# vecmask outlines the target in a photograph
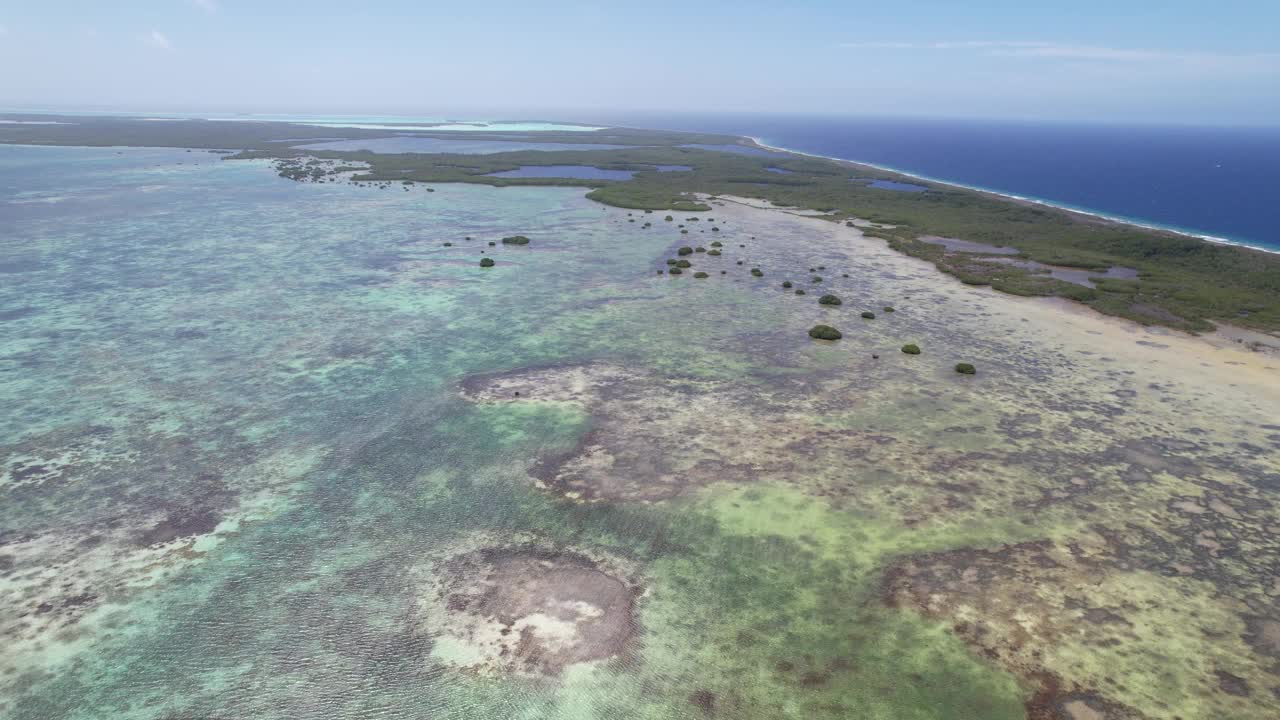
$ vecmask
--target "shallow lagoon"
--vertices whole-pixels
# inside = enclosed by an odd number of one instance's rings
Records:
[[[635,175],[634,171],[604,169],[591,166],[571,165],[552,165],[550,166],[523,166],[518,169],[491,173],[487,176],[496,177],[521,178],[566,178],[616,180],[629,180]]]
[[[927,191],[929,187],[917,184],[883,180],[874,180],[867,183],[868,187],[904,192],[910,192],[914,193]]]
[[[547,151],[598,150],[618,149],[626,146],[585,143],[548,143],[496,140],[474,140],[462,138],[451,138],[445,139],[424,137],[401,136],[396,137],[345,140],[299,145],[299,149],[342,151],[366,151],[385,154],[406,153],[440,153],[485,154],[531,150]]]
[[[0,147],[0,255],[13,260],[0,292],[0,592],[0,713],[17,718],[219,716],[296,717],[822,717],[1015,718],[1031,707],[1137,708],[1151,717],[1262,717],[1273,708],[1268,635],[1273,632],[1279,394],[1274,358],[959,284],[840,225],[728,204],[713,209],[725,255],[694,259],[712,278],[657,276],[672,248],[691,240],[663,222],[642,230],[641,214],[586,202],[580,189],[435,185],[434,193],[286,182],[261,164],[180,151]],[[839,343],[809,341],[804,330],[821,320],[846,332]],[[525,593],[486,593],[485,577],[508,578]],[[486,245],[513,232],[533,238],[525,248]],[[841,309],[817,306],[819,288],[845,298]],[[785,278],[812,289],[804,298],[778,289]],[[978,365],[973,379],[951,372],[960,359]],[[901,355],[902,342],[919,342],[924,355]],[[698,243],[713,233],[688,223]],[[539,585],[535,566],[559,582]]]

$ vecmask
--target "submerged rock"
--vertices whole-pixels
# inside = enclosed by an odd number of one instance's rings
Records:
[[[820,324],[815,326],[808,331],[810,338],[825,340],[838,340],[843,336],[835,327]]]

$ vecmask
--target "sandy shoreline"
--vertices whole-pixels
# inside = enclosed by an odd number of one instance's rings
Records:
[[[927,268],[936,275],[939,285],[954,284],[1018,308],[1035,322],[1051,327],[1061,325],[1078,327],[1087,334],[1107,338],[1107,345],[1134,344],[1146,351],[1158,345],[1169,345],[1172,352],[1160,352],[1160,361],[1191,365],[1209,362],[1224,362],[1239,371],[1265,373],[1272,378],[1280,368],[1280,340],[1268,334],[1219,322],[1213,332],[1194,334],[1161,326],[1145,326],[1128,319],[1104,314],[1090,307],[1064,298],[1019,296],[1003,293],[988,286],[968,286],[938,270],[932,262],[899,253],[891,249],[886,241],[864,235],[861,228],[831,223],[822,213],[772,205],[765,201],[735,196],[720,195],[710,202],[719,203],[716,212],[720,214],[730,211],[744,223],[752,223],[749,214],[755,211],[785,215],[813,225],[815,231],[855,235],[858,242],[870,244],[910,265]]]
[[[743,136],[755,147],[776,152],[831,161],[848,166],[871,168],[930,183],[978,193],[1022,204],[1053,208],[1087,221],[1129,226],[1172,235],[1197,239],[1216,244],[1225,245],[1271,254],[1280,254],[1280,250],[1257,246],[1216,236],[1201,234],[1075,208],[1040,199],[1036,199],[935,178],[898,169],[866,162],[811,153],[770,145],[755,137]]]

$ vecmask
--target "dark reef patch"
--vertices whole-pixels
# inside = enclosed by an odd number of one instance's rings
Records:
[[[181,538],[211,533],[224,518],[220,510],[206,507],[179,508],[171,512],[163,519],[138,536],[136,543],[142,546],[160,545]]]

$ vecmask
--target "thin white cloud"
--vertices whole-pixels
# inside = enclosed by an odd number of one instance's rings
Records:
[[[1172,62],[1193,63],[1201,65],[1216,64],[1264,63],[1280,61],[1280,53],[1225,53],[1157,50],[1069,44],[1023,40],[976,41],[900,42],[858,42],[842,43],[840,47],[861,49],[972,51],[991,56],[1045,58],[1122,62]]]
[[[219,4],[217,0],[190,0],[191,4],[207,13],[212,14],[216,13],[220,8]]]
[[[144,39],[146,43],[154,47],[165,50],[172,50],[172,45],[169,39],[162,33],[157,30],[152,30]]]

